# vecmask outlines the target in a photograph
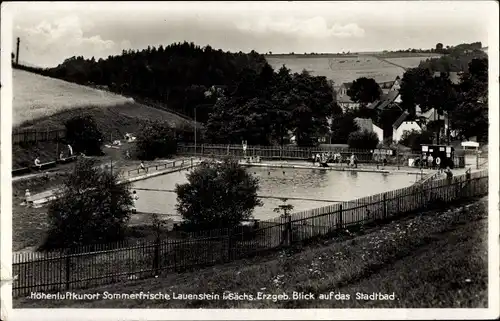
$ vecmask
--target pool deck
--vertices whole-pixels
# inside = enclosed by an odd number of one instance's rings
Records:
[[[248,167],[255,167],[278,168],[301,169],[315,169],[339,171],[362,172],[378,173],[389,174],[406,174],[410,175],[421,174],[425,175],[437,172],[436,170],[430,169],[423,169],[407,167],[402,167],[401,166],[399,170],[396,166],[391,166],[381,167],[377,168],[377,166],[360,164],[357,168],[353,168],[337,164],[329,164],[328,163],[329,167],[322,167],[311,165],[305,165],[285,163],[255,163],[241,162],[240,165]],[[456,175],[464,174],[466,169],[456,169],[452,171]]]
[[[156,171],[152,173],[148,173],[125,179],[118,181],[119,184],[136,182],[137,181],[148,179],[150,178],[167,174],[184,170],[188,170],[198,165],[201,161],[194,159],[192,163],[188,160],[185,161],[190,162],[184,166],[182,162],[180,166],[174,167]],[[35,206],[40,206],[48,202],[57,198],[56,194],[58,190],[57,188],[38,193],[31,196],[31,200]]]

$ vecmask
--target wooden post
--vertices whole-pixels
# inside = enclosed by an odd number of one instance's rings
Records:
[[[291,216],[289,215],[287,215],[287,246],[291,246],[292,244],[292,227]]]
[[[339,209],[338,219],[337,224],[337,229],[342,229],[343,227],[343,208],[342,204],[340,204]]]
[[[386,194],[388,193],[384,193],[383,196],[383,216],[384,220],[387,219],[387,212],[386,197],[387,199]]]

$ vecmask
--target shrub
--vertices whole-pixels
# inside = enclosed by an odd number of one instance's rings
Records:
[[[349,148],[358,149],[375,149],[379,143],[378,137],[375,132],[370,132],[366,130],[354,132],[349,135],[348,142]]]
[[[257,197],[257,191],[259,187],[258,179],[252,176],[234,160],[226,158],[223,162],[205,161],[191,173],[187,175],[188,183],[176,186],[177,200],[177,211],[184,217],[186,229],[197,230],[224,228],[232,228],[238,226],[241,221],[251,219],[253,210],[257,206],[262,206],[262,202]]]
[[[431,144],[433,141],[434,133],[430,131],[421,131],[412,130],[410,131],[405,131],[400,139],[399,144],[409,147],[414,151],[421,151],[421,144]]]
[[[113,242],[121,239],[130,216],[130,209],[132,202],[128,184],[118,184],[118,175],[105,171],[96,165],[96,161],[89,159],[82,159],[77,162],[74,169],[66,178],[58,198],[51,203],[48,209],[49,229],[48,236],[42,248],[47,249],[72,247],[81,245]]]
[[[157,158],[166,158],[172,156],[177,151],[177,143],[174,130],[165,122],[155,121],[150,121],[142,125],[136,139],[136,149],[137,157],[142,160],[151,160]]]
[[[77,152],[83,152],[87,155],[101,155],[101,146],[103,142],[103,135],[99,129],[93,117],[89,115],[80,115],[82,116],[77,116],[70,119],[65,122],[66,134],[66,140],[73,148]]]

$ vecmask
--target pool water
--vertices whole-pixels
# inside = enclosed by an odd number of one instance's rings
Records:
[[[303,198],[321,200],[347,201],[401,188],[411,185],[415,180],[415,176],[406,174],[389,174],[360,172],[338,171],[319,169],[304,169],[249,167],[248,171],[260,180],[260,188],[257,194],[263,196]],[[176,214],[176,193],[170,192],[136,190],[138,195],[137,208],[138,212],[170,214]],[[141,181],[135,182],[132,188],[145,188],[174,190],[176,184],[182,184],[187,182],[186,175],[189,171],[181,171]],[[258,219],[270,219],[280,215],[272,210],[283,203],[280,199],[274,199],[262,198],[263,206],[254,209],[254,217]],[[292,213],[335,204],[331,202],[306,200],[288,200],[287,203],[294,206]]]

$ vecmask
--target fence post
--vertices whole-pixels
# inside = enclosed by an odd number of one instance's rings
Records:
[[[287,215],[287,246],[291,246],[292,244],[292,226],[291,215]]]
[[[339,207],[339,211],[337,223],[337,229],[342,229],[343,227],[343,207],[342,202]]]
[[[160,240],[161,239],[157,238],[155,244],[154,253],[153,268],[155,271],[155,276],[159,275],[160,261]]]
[[[386,203],[387,197],[387,193],[384,193],[383,196],[383,218],[384,220],[387,219],[387,207]]]
[[[65,264],[66,270],[66,284],[65,289],[68,290],[70,289],[70,284],[71,276],[70,278],[71,268],[71,254],[73,251],[69,250],[66,256]]]
[[[228,143],[227,148],[227,156],[231,155],[230,154],[230,146]]]

